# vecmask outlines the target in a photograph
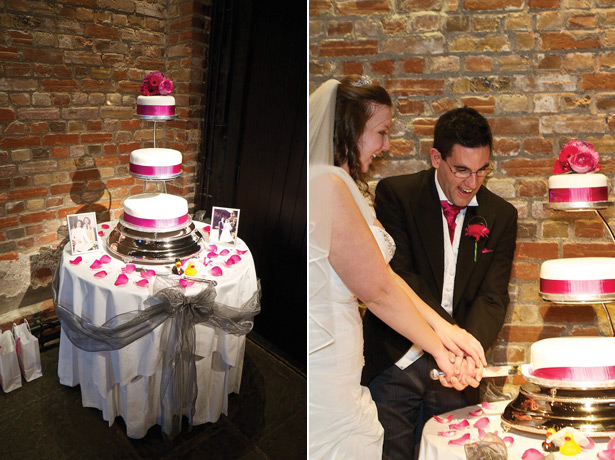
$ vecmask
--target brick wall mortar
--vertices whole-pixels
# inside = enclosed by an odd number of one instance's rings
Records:
[[[528,361],[530,344],[537,339],[557,335],[611,335],[602,306],[596,305],[575,309],[559,310],[538,297],[539,266],[546,259],[587,255],[615,256],[615,246],[593,213],[564,213],[547,209],[547,181],[558,151],[571,137],[592,142],[601,155],[600,164],[610,181],[609,194],[615,197],[615,119],[611,113],[615,105],[615,7],[603,1],[591,8],[579,3],[571,5],[555,0],[468,0],[461,2],[352,1],[321,1],[310,1],[309,28],[310,92],[328,79],[351,74],[368,74],[391,92],[395,106],[390,153],[375,161],[370,180],[371,188],[382,177],[414,172],[429,166],[428,157],[435,121],[445,110],[464,105],[474,107],[487,117],[495,135],[493,160],[498,171],[486,186],[512,203],[519,210],[519,233],[510,289],[511,301],[505,324],[489,357],[494,363]],[[611,225],[615,224],[615,214],[612,207],[602,212]]]
[[[122,201],[131,194],[143,192],[143,182],[128,175],[129,151],[153,146],[153,123],[136,118],[136,100],[144,74],[155,70],[163,72],[174,81],[178,119],[156,125],[158,146],[178,149],[187,158],[184,175],[168,184],[175,194],[186,197],[193,212],[196,181],[193,172],[198,169],[205,88],[211,0],[168,0],[161,2],[134,0],[71,3],[64,1],[49,3],[16,1],[2,2],[0,38],[0,317],[14,317],[17,310],[29,306],[49,305],[49,279],[58,259],[57,247],[67,233],[65,215],[73,213],[96,211],[99,222],[118,218],[122,211]],[[146,190],[160,189],[159,185],[149,183]]]

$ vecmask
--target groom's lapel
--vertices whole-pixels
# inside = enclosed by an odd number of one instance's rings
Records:
[[[438,288],[438,292],[442,292],[443,281],[444,259],[443,231],[442,214],[434,179],[435,169],[431,169],[429,174],[425,174],[419,194],[417,197],[414,216],[415,224],[424,247]]]

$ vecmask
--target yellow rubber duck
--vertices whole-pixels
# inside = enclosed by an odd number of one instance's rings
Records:
[[[197,273],[197,271],[195,267],[195,264],[191,262],[185,270],[184,273],[188,276],[195,276]]]
[[[561,455],[572,456],[579,454],[582,450],[580,445],[573,440],[572,434],[566,433],[564,438],[564,442],[559,448]]]

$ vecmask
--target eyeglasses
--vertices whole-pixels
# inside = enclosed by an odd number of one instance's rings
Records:
[[[470,169],[462,167],[461,168],[455,167],[454,169],[445,161],[447,160],[442,159],[443,162],[447,164],[452,173],[456,177],[465,179],[469,178],[472,174],[476,174],[476,176],[482,178],[487,176],[493,172],[493,168],[490,164],[476,171],[471,171]]]

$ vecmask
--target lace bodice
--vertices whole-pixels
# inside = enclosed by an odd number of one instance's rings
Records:
[[[395,243],[393,239],[382,227],[375,225],[370,225],[370,228],[380,248],[384,258],[387,263],[389,263],[393,256],[395,252],[396,247]]]

